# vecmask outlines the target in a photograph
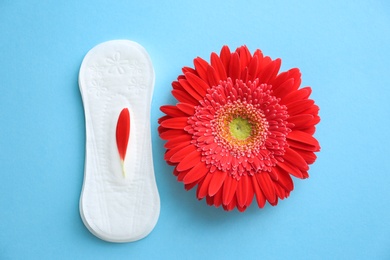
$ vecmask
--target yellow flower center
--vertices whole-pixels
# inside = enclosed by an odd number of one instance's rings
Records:
[[[252,129],[252,125],[247,121],[249,120],[240,117],[236,117],[230,122],[229,127],[231,135],[235,138],[239,140],[244,140],[251,136]]]
[[[262,112],[251,104],[246,103],[237,100],[236,102],[227,104],[220,108],[216,113],[215,120],[213,120],[215,137],[217,142],[220,142],[226,149],[230,150],[231,154],[239,154],[243,156],[252,151],[258,150],[265,140],[267,136],[268,123],[264,117]]]

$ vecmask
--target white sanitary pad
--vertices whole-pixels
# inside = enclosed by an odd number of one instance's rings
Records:
[[[85,226],[96,236],[104,240],[112,242],[129,242],[141,239],[148,235],[156,224],[160,210],[160,201],[156,185],[153,166],[150,127],[150,107],[154,84],[154,70],[150,59],[144,48],[135,42],[124,40],[116,40],[102,43],[90,50],[83,60],[80,70],[79,79],[79,85],[84,105],[86,128],[86,151],[84,181],[80,201],[80,213]],[[130,135],[127,148],[127,152],[123,166],[126,173],[124,176],[116,142],[116,128],[119,114],[126,107],[130,112]]]

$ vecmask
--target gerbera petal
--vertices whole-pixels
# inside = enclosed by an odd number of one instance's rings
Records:
[[[303,129],[311,126],[312,125],[311,122],[314,118],[313,115],[307,114],[301,114],[297,115],[291,116],[286,120],[289,122],[294,124],[294,129]]]
[[[229,71],[229,67],[231,56],[231,52],[228,46],[227,47],[226,45],[222,47],[220,54],[220,58],[224,66],[226,73],[227,75]]]
[[[209,84],[211,87],[216,86],[218,85],[220,80],[219,76],[212,66],[208,66],[207,71],[207,75]]]
[[[227,78],[226,70],[224,66],[224,65],[221,60],[217,54],[213,52],[211,55],[211,64],[214,69],[215,69],[217,76],[218,74],[219,80],[226,80]]]
[[[203,181],[198,184],[197,194],[197,198],[199,199],[203,199],[207,194],[209,185],[212,177],[212,175],[211,173],[207,173]]]
[[[276,196],[274,188],[274,184],[270,177],[268,173],[264,172],[263,172],[256,174],[256,176],[259,186],[266,198],[268,202],[272,204],[276,200]]]
[[[296,152],[300,154],[300,155],[307,163],[308,164],[313,164],[317,158],[317,157],[314,153],[310,151],[306,151],[298,149],[295,149]]]
[[[259,63],[258,74],[257,73],[256,77],[259,78],[260,82],[261,83],[265,82],[259,77],[263,72],[266,67],[272,62],[272,59],[268,56],[263,56],[261,57],[263,58],[259,59]],[[256,54],[257,53],[253,54],[256,55]],[[261,54],[262,56],[262,53]]]
[[[185,103],[178,103],[176,106],[183,112],[188,115],[193,115],[195,112],[195,107],[193,105]]]
[[[207,67],[209,66],[208,62],[207,62],[203,59],[199,57],[195,58],[197,59],[194,59],[195,70],[196,70],[199,76],[202,80],[207,81],[208,77],[207,76]]]
[[[169,165],[176,165],[176,163],[172,162],[171,159],[172,156],[182,149],[188,146],[188,144],[184,143],[182,143],[171,149],[167,150],[165,154],[164,155],[164,160],[165,160],[169,163],[171,164]]]
[[[180,135],[184,135],[187,134],[184,130],[170,129],[169,129],[165,131],[160,133],[160,137],[164,140],[168,140],[172,138],[174,138]]]
[[[298,100],[290,103],[286,105],[290,116],[293,115],[297,115],[304,111],[308,109],[312,106],[314,105],[314,101],[309,99],[305,99],[303,100]]]
[[[197,89],[192,85],[185,79],[183,79],[179,80],[180,83],[183,87],[186,92],[192,97],[197,100],[201,100],[203,99],[202,94],[199,94]],[[194,75],[192,74],[187,74],[190,75]]]
[[[287,142],[289,145],[291,147],[295,149],[300,149],[302,150],[314,152],[318,150],[318,147],[316,146],[305,143],[300,142],[292,140],[287,140]]]
[[[185,156],[180,162],[177,166],[177,170],[180,171],[182,171],[187,170],[192,168],[197,164],[201,162],[201,153],[196,150],[195,150]]]
[[[253,81],[256,79],[257,72],[258,68],[258,56],[254,56],[251,60],[248,66],[248,80]]]
[[[214,205],[214,197],[213,197],[206,195],[206,201],[207,205],[211,206]]]
[[[191,170],[189,170],[185,177],[183,179],[183,183],[185,184],[189,184],[197,181],[203,177],[207,174],[209,170],[207,169],[203,163],[198,163],[198,164],[194,166]]]
[[[237,200],[235,196],[234,196],[232,200],[228,203],[230,204],[223,204],[223,208],[227,211],[231,211],[232,210],[236,207],[237,203]]]
[[[175,106],[171,105],[164,105],[166,106],[161,106],[160,109],[162,112],[172,117],[179,117],[188,116],[180,110]]]
[[[213,176],[210,182],[208,193],[209,196],[214,196],[221,188],[224,182],[228,172],[217,170],[214,173],[213,171]]]
[[[282,98],[294,90],[294,80],[295,79],[291,78],[290,79],[281,84],[278,88],[274,88],[273,90],[274,90],[273,92],[277,97]]]
[[[224,205],[228,205],[232,200],[235,194],[238,182],[238,181],[231,176],[227,176],[224,183],[223,190],[223,194],[222,201]]]
[[[274,188],[275,188],[275,192],[277,196],[278,197],[283,200],[284,198],[288,198],[286,197],[288,196],[286,191],[282,186],[277,183],[275,183]]]
[[[191,73],[186,73],[185,76],[188,81],[193,87],[199,93],[203,96],[205,96],[209,87],[209,86],[207,83],[197,76]]]
[[[197,71],[195,69],[188,67],[187,68],[186,66],[182,68],[182,70],[183,74],[188,73],[192,73],[196,75],[198,75]]]
[[[163,121],[162,123],[161,121],[161,126],[166,127],[164,128],[177,129],[184,129],[188,124],[187,122],[188,118],[186,117],[174,117],[176,118],[171,118]]]
[[[247,197],[246,201],[245,206],[248,207],[250,206],[253,200],[254,196],[254,191],[253,184],[251,182],[254,180],[250,177],[252,176],[247,176],[249,184],[247,187]]]
[[[185,184],[184,186],[185,190],[189,191],[190,190],[195,187],[198,183],[199,182],[192,182],[194,183]]]
[[[177,180],[181,182],[182,182],[184,178],[188,172],[188,170],[186,171],[179,171],[176,169],[175,168],[177,175]]]
[[[222,197],[223,189],[219,189],[217,193],[214,196],[214,203],[215,207],[219,207],[222,203]]]
[[[303,177],[302,171],[299,169],[294,165],[293,165],[287,161],[283,161],[285,162],[278,162],[278,166],[287,172],[298,178],[302,179]]]
[[[306,99],[310,96],[311,92],[312,92],[310,87],[305,87],[300,89],[299,89],[290,93],[283,98],[280,102],[282,104],[286,104],[286,105],[292,102],[293,102]]]
[[[187,91],[177,89],[173,89],[172,91],[172,95],[180,102],[187,103],[194,105],[198,105],[198,101],[192,96],[187,93],[189,92],[185,92]]]
[[[171,162],[178,163],[185,158],[188,154],[194,152],[192,151],[196,151],[196,147],[192,145],[184,147],[183,148],[178,150],[175,154],[171,155],[173,156],[169,159]],[[170,150],[175,150],[173,149],[172,149]]]
[[[266,199],[258,183],[256,176],[255,175],[250,177],[252,181],[251,182],[253,186],[254,193],[256,194],[256,201],[258,205],[259,208],[263,208],[265,204],[266,200]]]
[[[229,75],[233,82],[235,82],[236,79],[240,79],[241,77],[241,68],[239,55],[237,53],[233,53],[230,60],[229,67],[229,71],[228,75]]]
[[[244,207],[246,204],[247,199],[248,195],[248,188],[250,184],[247,175],[243,175],[238,183],[236,193],[238,205],[241,205],[239,206]]]
[[[252,56],[247,47],[247,46],[244,45],[236,49],[236,52],[239,54],[240,58],[241,67],[243,68],[247,67],[252,57]]]
[[[274,167],[274,170],[278,172],[278,181],[276,181],[286,189],[286,190],[291,191],[294,189],[294,185],[291,176],[286,171],[278,167]]]
[[[187,134],[182,134],[184,135],[177,135],[176,137],[169,139],[167,143],[165,143],[164,147],[167,149],[171,149],[183,143],[186,143],[188,146],[191,142],[192,138],[192,136]]]
[[[287,139],[293,140],[299,142],[308,144],[316,147],[319,148],[319,144],[317,140],[311,135],[301,131],[297,130],[291,132],[287,135]]]
[[[269,83],[275,79],[276,75],[277,75],[281,65],[281,61],[280,59],[276,59],[273,61],[265,67],[258,77],[259,77],[261,83]]]
[[[288,147],[287,147],[284,155],[284,159],[298,167],[300,169],[304,171],[307,171],[309,168],[306,162],[297,152],[292,149]]]

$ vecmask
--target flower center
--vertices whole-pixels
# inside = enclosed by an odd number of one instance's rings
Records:
[[[226,149],[230,150],[231,154],[244,156],[249,151],[257,150],[262,145],[266,138],[267,134],[268,123],[264,117],[263,112],[251,104],[239,101],[234,102],[229,102],[220,108],[215,115],[215,120],[212,121],[212,127],[214,130],[216,141],[223,145]]]
[[[247,121],[249,120],[239,117],[235,117],[230,123],[230,127],[229,125],[231,135],[235,138],[239,140],[244,140],[248,138],[251,134],[252,130],[252,125]]]
[[[199,101],[199,105],[195,107],[195,114],[188,118],[188,125],[184,130],[192,135],[192,142],[202,154],[202,160],[213,173],[217,169],[228,172],[232,177],[239,179],[243,174],[252,175],[260,171],[271,171],[271,167],[281,160],[287,144],[286,137],[289,131],[287,120],[288,116],[286,107],[278,103],[278,99],[272,93],[272,85],[260,84],[258,80],[246,83],[237,80],[235,84],[230,78],[216,86],[208,89],[204,99]]]

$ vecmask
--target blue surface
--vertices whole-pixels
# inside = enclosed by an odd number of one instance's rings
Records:
[[[388,1],[285,1],[199,1],[20,1],[2,0],[0,7],[0,259],[237,259],[241,257],[248,259],[390,259],[390,174],[389,157],[390,80],[389,76],[390,42],[390,6]],[[295,182],[295,188],[289,199],[280,202],[277,207],[267,206],[260,211],[254,203],[245,213],[225,212],[197,201],[193,191],[185,192],[181,183],[177,182],[163,159],[163,144],[156,131],[160,105],[175,103],[170,93],[171,83],[181,71],[182,66],[191,66],[196,55],[207,59],[212,51],[218,51],[226,43],[233,49],[245,43],[253,52],[257,47],[273,58],[282,57],[282,70],[299,66],[303,76],[303,85],[312,85],[314,98],[320,107],[321,120],[316,135],[322,146],[317,162],[311,167],[309,179]],[[78,204],[83,178],[85,133],[83,109],[77,83],[78,71],[84,55],[97,44],[111,39],[130,39],[138,42],[146,48],[154,62],[156,79],[151,118],[156,177],[161,199],[161,214],[155,230],[146,238],[134,243],[114,244],[101,241],[87,231],[79,217]]]

